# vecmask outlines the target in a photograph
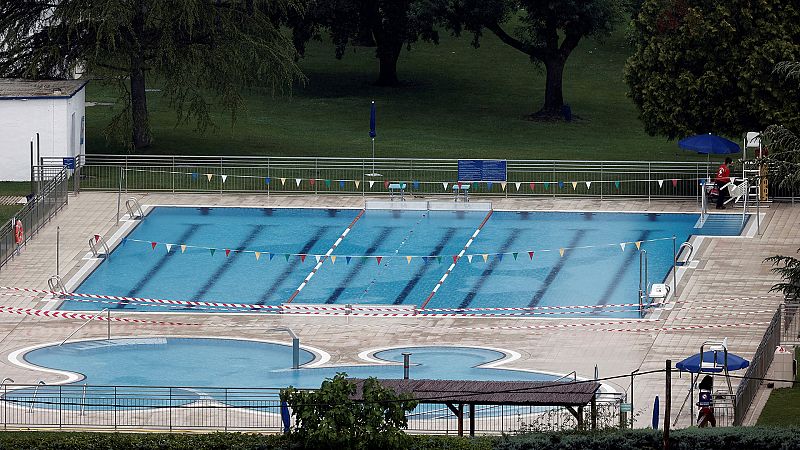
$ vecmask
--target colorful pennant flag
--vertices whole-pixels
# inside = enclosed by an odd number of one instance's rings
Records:
[[[640,249],[642,242],[643,241],[636,241],[635,243],[637,250]]]
[[[181,253],[185,253],[185,251],[187,247],[187,245],[183,244],[182,243],[180,247],[181,249]]]
[[[283,186],[285,186],[286,178],[280,178],[281,184]]]
[[[533,182],[529,183],[529,186],[531,190],[534,190],[535,188],[535,184],[536,183]]]
[[[660,189],[663,185],[664,180],[657,180],[657,182]]]
[[[154,250],[156,248],[157,244],[156,242],[151,242],[151,248]]]
[[[620,181],[614,181],[614,184],[615,188],[619,189],[620,185]]]
[[[591,181],[587,181],[585,182],[587,189],[590,189],[592,183]]]
[[[210,255],[213,257],[215,253],[216,249],[212,248],[208,250],[210,250]]]
[[[579,183],[572,181],[574,182],[571,182],[573,189],[574,190],[578,189],[577,188],[577,184]]]
[[[507,182],[501,182],[501,187],[504,192],[506,190]]]
[[[472,262],[473,255],[466,255],[469,263],[471,264]]]
[[[544,182],[543,184],[545,189],[549,189],[549,187],[550,183],[548,182]]]
[[[678,179],[672,179],[671,182],[672,180],[672,185],[673,187],[677,187],[678,181]]]
[[[413,189],[418,189],[420,185],[420,182],[416,180],[412,182]]]
[[[512,255],[515,261],[516,259],[517,261],[518,253],[518,252],[513,252]]]
[[[564,183],[563,181],[559,181],[558,183],[558,187],[560,188],[564,188]]]
[[[346,264],[348,264],[349,265],[351,260],[351,256],[346,256]]]
[[[340,180],[339,183],[339,188],[342,189],[345,187],[345,182],[344,180]]]
[[[300,178],[296,178],[295,180],[297,188],[298,187],[299,187],[301,183],[302,180]]]
[[[260,260],[261,252],[256,251],[255,253],[255,257],[258,262],[259,258]]]
[[[335,255],[331,255],[330,260],[331,258],[331,263],[334,264],[335,264],[335,262],[337,258],[337,256]]]
[[[488,254],[484,254],[480,255],[482,256],[484,263],[486,263],[488,259]]]
[[[457,255],[453,255],[452,257],[454,265],[456,263],[457,263],[459,257]]]
[[[359,180],[354,180],[355,185],[356,189],[358,189],[360,185],[361,181]]]
[[[531,261],[534,255],[534,251],[528,251],[528,254]]]
[[[269,185],[271,181],[271,178],[269,177],[265,177],[264,180],[266,185]]]
[[[320,262],[321,256],[319,255],[314,255],[315,257],[315,262],[318,263]]]
[[[301,254],[299,255],[301,262],[304,262],[306,258],[307,255],[305,254]]]
[[[448,183],[447,182],[443,182],[442,185],[443,185],[443,189],[446,190],[447,190],[448,186]]]
[[[369,188],[371,189],[373,187],[374,183],[374,181],[369,181]]]
[[[520,182],[516,182],[515,184],[514,182],[516,189],[516,191],[519,191],[521,184]]]
[[[560,248],[559,251],[561,257],[563,257],[565,252],[565,249],[564,248]]]
[[[488,182],[487,183],[487,187],[490,191],[492,188],[493,184],[494,183],[490,181]]]
[[[192,180],[197,180],[199,176],[199,174],[195,172],[192,172],[191,175]]]
[[[228,176],[223,174],[222,176],[221,174],[222,183],[224,184],[226,181]]]
[[[331,184],[331,180],[327,179],[324,180],[324,181],[326,188],[330,188]],[[341,182],[340,183],[343,187],[343,182]]]
[[[316,181],[316,180],[317,179],[311,178],[308,180],[310,185],[313,186],[315,185]]]
[[[167,253],[169,253],[170,252],[173,245],[174,244],[170,244],[169,243],[165,244],[165,245]]]
[[[275,254],[273,253],[269,253],[269,259],[270,261],[274,258]]]
[[[412,259],[412,256],[406,256],[407,262],[407,264],[411,264],[410,263]]]
[[[227,258],[230,255],[231,251],[231,250],[226,248],[225,250],[225,254]]]
[[[382,258],[381,256],[376,256],[376,261],[378,265],[380,265]]]
[[[284,254],[285,259],[288,263],[290,256],[290,254]]]
[[[388,180],[385,180],[384,183],[384,188],[387,189],[388,189],[389,184],[390,184]]]
[[[626,244],[626,242],[622,242],[618,245],[620,245],[622,251],[624,252]]]
[[[205,174],[206,178],[207,176],[207,181],[211,181],[213,177],[213,174],[209,173]]]

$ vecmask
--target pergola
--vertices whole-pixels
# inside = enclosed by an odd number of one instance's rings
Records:
[[[469,411],[469,436],[475,436],[475,405],[503,405],[526,406],[565,407],[577,420],[579,430],[584,428],[583,412],[586,405],[590,405],[591,411],[592,429],[596,428],[596,392],[601,387],[599,383],[592,381],[568,382],[520,381],[487,381],[441,380],[377,379],[381,385],[394,391],[399,394],[409,394],[420,403],[445,405],[456,416],[458,423],[458,436],[464,436],[464,410],[466,405]],[[363,379],[352,379],[356,386],[355,400],[363,400]]]

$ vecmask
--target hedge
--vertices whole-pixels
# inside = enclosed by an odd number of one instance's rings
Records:
[[[182,434],[151,433],[145,434],[125,433],[47,432],[1,432],[0,437],[0,450],[71,450],[75,449],[96,450],[252,450],[305,450],[289,441],[285,436],[234,433]],[[662,435],[660,431],[645,430],[585,433],[540,433],[471,439],[448,436],[411,436],[408,449],[413,450],[616,450],[632,449],[653,450],[662,448]],[[733,428],[699,429],[676,430],[671,433],[671,449],[679,450],[800,450],[800,428],[737,427]]]

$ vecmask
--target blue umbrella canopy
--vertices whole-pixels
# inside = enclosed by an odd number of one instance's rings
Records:
[[[373,100],[371,104],[370,115],[370,122],[369,120],[370,127],[369,136],[374,139],[376,136],[376,108],[375,103]]]
[[[701,367],[701,354],[696,354],[685,359],[676,364],[677,370],[693,373],[717,373],[722,372],[725,364],[725,353],[722,351],[707,351],[702,353],[702,360],[706,367]],[[739,356],[729,352],[727,355],[727,367],[728,371],[734,371],[746,368],[750,365],[749,361]],[[710,366],[716,362],[716,367]]]
[[[678,146],[683,149],[694,151],[700,154],[726,154],[739,153],[741,150],[738,144],[725,138],[709,134],[702,134],[689,137],[682,139],[678,142]]]

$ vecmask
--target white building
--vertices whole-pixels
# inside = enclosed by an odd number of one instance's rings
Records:
[[[0,181],[29,181],[31,174],[31,141],[34,141],[34,153],[36,153],[36,133],[39,133],[38,155],[33,156],[49,159],[48,163],[52,163],[52,158],[76,157],[85,154],[85,87],[87,80],[64,80],[40,81],[0,78]]]

